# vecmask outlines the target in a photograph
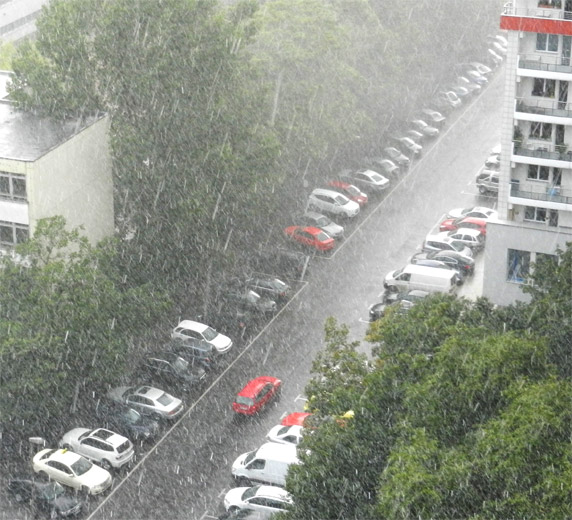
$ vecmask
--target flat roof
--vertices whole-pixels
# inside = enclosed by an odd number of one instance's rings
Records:
[[[86,119],[69,120],[63,123],[46,118],[37,116],[30,112],[19,111],[12,103],[0,99],[0,159],[16,160],[30,162],[37,160],[52,150],[101,118],[104,114]]]

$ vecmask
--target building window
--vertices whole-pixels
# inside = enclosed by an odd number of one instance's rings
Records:
[[[522,283],[526,282],[529,274],[530,266],[530,259],[531,253],[527,251],[508,249],[507,279],[508,282]]]
[[[527,178],[531,180],[548,181],[549,179],[549,167],[545,166],[533,165],[528,165],[528,173]]]
[[[558,225],[558,211],[556,210],[549,210],[548,219],[548,225],[551,227],[557,227]]]
[[[532,122],[530,129],[530,137],[532,138],[550,140],[552,135],[552,124],[546,123],[536,122]]]
[[[556,81],[552,80],[539,78],[535,78],[533,87],[532,92],[532,96],[537,96],[553,98],[555,97]]]
[[[10,222],[0,221],[0,245],[7,246],[13,246],[27,241],[29,237],[29,233],[28,226]]]
[[[558,52],[558,35],[552,34],[538,33],[536,43],[536,51]]]
[[[545,223],[547,218],[547,211],[545,208],[531,207],[526,206],[525,209],[524,220],[539,222]]]
[[[27,201],[26,192],[26,180],[24,175],[22,175],[4,172],[0,172],[0,198],[22,201]]]

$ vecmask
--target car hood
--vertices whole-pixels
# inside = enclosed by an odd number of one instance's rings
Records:
[[[232,345],[232,340],[228,337],[224,335],[219,333],[213,340],[209,342],[214,346],[216,350],[220,352],[228,350]]]
[[[245,491],[250,488],[246,487],[237,487],[228,491],[224,498],[224,502],[226,507],[228,507],[242,503],[242,496]]]

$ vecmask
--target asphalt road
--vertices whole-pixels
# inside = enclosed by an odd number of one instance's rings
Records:
[[[323,325],[327,317],[333,316],[350,327],[352,339],[362,340],[367,328],[367,306],[377,300],[386,273],[403,265],[417,251],[425,236],[445,212],[454,207],[477,205],[493,206],[496,200],[479,195],[472,181],[491,148],[499,142],[503,75],[501,70],[485,91],[468,106],[451,115],[440,136],[404,176],[382,198],[372,201],[342,245],[330,256],[313,260],[305,280],[294,297],[253,341],[238,348],[225,370],[217,374],[202,394],[196,396],[186,413],[149,452],[140,455],[135,465],[124,479],[117,478],[113,490],[105,496],[90,500],[89,510],[81,516],[93,520],[126,520],[211,519],[223,512],[222,497],[233,484],[229,468],[237,456],[262,444],[266,434],[286,413],[303,410],[303,389],[310,376],[312,360],[323,345]],[[236,421],[231,409],[233,397],[246,381],[259,375],[272,375],[284,380],[282,397],[256,418]],[[29,518],[25,509],[13,507],[5,502],[0,513],[0,520]],[[371,346],[362,342],[359,349],[368,353]]]

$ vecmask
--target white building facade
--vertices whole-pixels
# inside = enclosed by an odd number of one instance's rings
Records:
[[[501,20],[501,28],[508,31],[508,42],[501,136],[502,149],[498,199],[499,223],[487,223],[487,250],[484,269],[483,294],[495,303],[505,305],[518,300],[527,301],[527,295],[522,292],[522,285],[527,283],[534,263],[553,259],[558,246],[563,249],[572,239],[572,67],[571,57],[572,37],[572,0],[516,0],[505,5]]]

